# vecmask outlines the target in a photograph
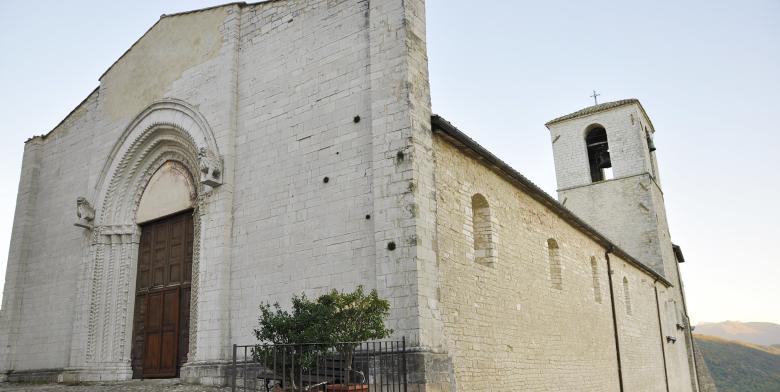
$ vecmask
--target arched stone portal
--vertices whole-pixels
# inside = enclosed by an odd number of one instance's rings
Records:
[[[131,338],[140,233],[140,223],[184,209],[193,209],[194,240],[192,252],[192,297],[190,307],[189,356],[194,355],[197,324],[199,257],[201,250],[199,235],[202,199],[221,183],[222,163],[213,134],[204,118],[188,104],[178,100],[164,100],[153,104],[136,117],[124,131],[110,153],[90,199],[79,198],[79,226],[92,229],[83,264],[84,283],[78,292],[79,313],[75,320],[70,364],[63,377],[83,381],[131,378]],[[175,191],[174,197],[154,201],[167,188],[179,184],[190,189]],[[89,224],[85,224],[80,211],[91,210],[90,200],[96,202]],[[187,200],[182,200],[182,192],[186,193]]]

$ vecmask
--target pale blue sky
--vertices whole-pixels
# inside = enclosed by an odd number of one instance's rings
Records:
[[[693,322],[731,320],[780,322],[780,211],[775,201],[780,195],[780,124],[780,0],[717,1],[606,1],[428,0],[427,16],[433,109],[553,195],[556,189],[550,142],[545,121],[589,105],[591,89],[600,91],[602,101],[639,97],[655,124],[659,163],[673,240],[683,247],[687,262],[682,267]],[[162,15],[218,4],[214,1],[135,1],[120,2],[96,1],[1,1],[0,8],[0,159],[0,269],[4,272],[24,141],[31,135],[46,133],[98,85],[97,77]]]

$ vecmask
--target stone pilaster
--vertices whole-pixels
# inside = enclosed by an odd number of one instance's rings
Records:
[[[417,354],[413,366],[417,388],[443,390],[449,389],[435,373],[450,374],[446,366],[428,366],[432,364],[450,363],[447,358],[428,358],[435,353],[446,352],[442,342],[442,327],[436,292],[438,274],[435,249],[435,216],[436,208],[431,123],[431,111],[425,36],[425,5],[423,0],[371,1],[369,11],[369,24],[372,140],[373,150],[372,168],[375,218],[374,223],[377,287],[381,295],[391,301],[392,309],[389,324],[397,333],[408,336]]]
[[[43,145],[41,138],[37,137],[27,141],[24,151],[13,226],[9,253],[8,257],[2,309],[0,313],[0,379],[5,378],[6,372],[14,369],[14,355],[16,351],[16,337],[19,332],[21,317],[25,269],[31,244],[32,227],[35,217],[35,206],[38,193],[40,168]]]

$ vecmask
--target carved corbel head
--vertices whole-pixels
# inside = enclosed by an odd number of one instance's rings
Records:
[[[91,230],[93,227],[93,223],[95,216],[95,209],[91,205],[86,199],[85,197],[78,197],[76,203],[76,208],[77,220],[74,224],[75,226],[80,227]]]
[[[222,159],[212,151],[205,148],[201,148],[198,154],[200,170],[200,182],[211,187],[216,187],[222,184]]]

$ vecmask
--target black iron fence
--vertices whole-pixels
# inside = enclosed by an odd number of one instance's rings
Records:
[[[233,355],[230,376],[232,392],[243,391],[275,392],[292,391],[335,392],[347,391],[354,392],[407,392],[407,351],[405,339],[395,341],[327,344],[292,344],[233,346]]]

